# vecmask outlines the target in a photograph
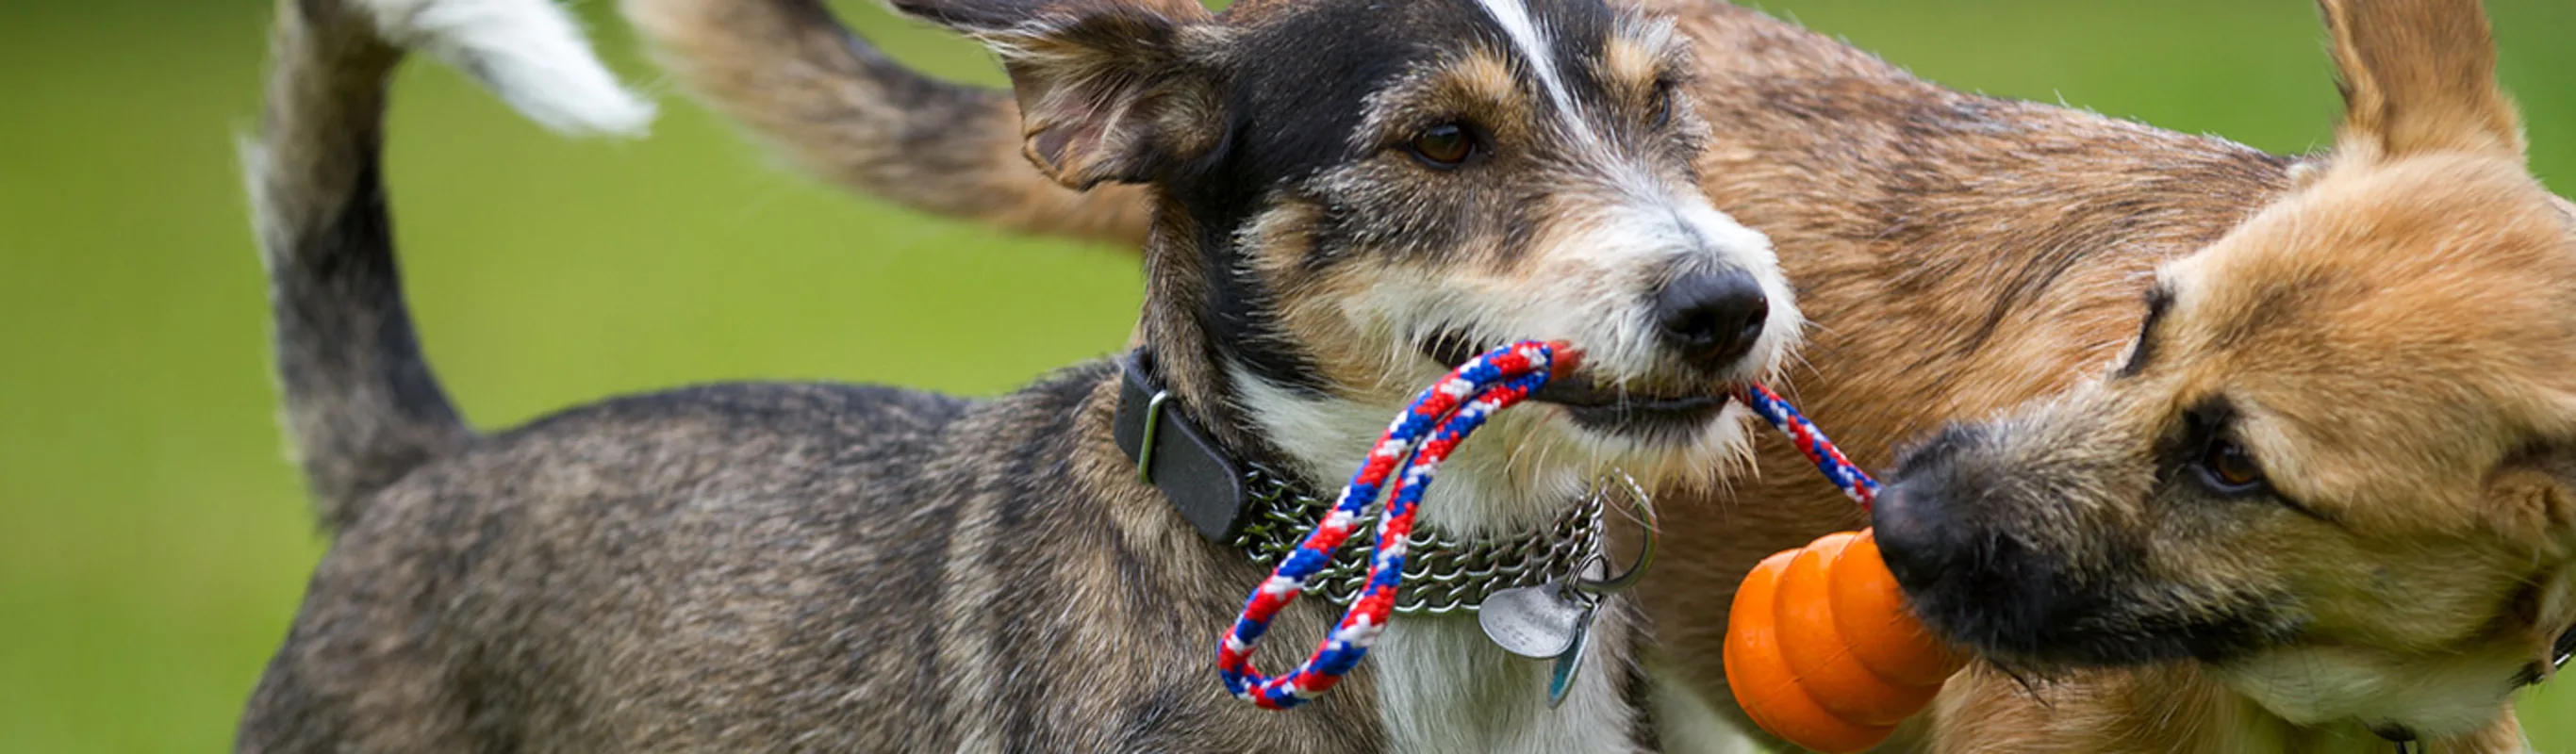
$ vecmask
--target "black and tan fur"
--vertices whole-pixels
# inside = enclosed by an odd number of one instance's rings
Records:
[[[252,152],[251,177],[271,269],[287,408],[335,540],[245,716],[238,746],[249,751],[647,750],[1620,751],[1651,747],[1632,650],[1640,616],[1624,596],[1604,605],[1584,674],[1561,709],[1544,704],[1548,664],[1504,655],[1464,616],[1398,618],[1358,674],[1311,707],[1278,714],[1226,697],[1211,668],[1216,640],[1264,572],[1195,532],[1110,440],[1119,377],[1106,362],[1075,366],[999,400],[975,401],[881,387],[736,383],[616,399],[489,435],[469,432],[434,384],[403,316],[378,165],[386,76],[408,48],[440,53],[529,111],[573,103],[561,126],[641,124],[560,15],[542,0],[280,0],[268,119]],[[902,10],[978,37],[1001,53],[1016,86],[1016,109],[919,88],[898,101],[991,119],[1016,111],[1021,150],[1057,185],[1135,184],[1155,207],[1145,238],[1148,301],[1136,334],[1182,410],[1236,453],[1289,469],[1318,491],[1334,488],[1401,403],[1466,348],[1524,338],[1573,339],[1585,366],[1498,421],[1453,460],[1423,507],[1423,523],[1468,536],[1517,530],[1555,517],[1608,462],[1686,485],[1747,442],[1742,410],[1710,398],[1783,362],[1800,322],[1763,239],[1709,206],[1691,164],[1706,129],[1676,98],[1687,55],[1664,23],[1590,2],[1248,3],[1218,17],[1189,2],[903,2]],[[1266,668],[1293,660],[1339,611],[1307,599],[1278,620]],[[917,146],[999,152],[988,122]],[[1466,158],[1424,144],[1449,125],[1474,139]],[[814,6],[782,1],[752,12],[826,24]],[[1306,68],[1268,66],[1292,48],[1337,45]],[[1021,201],[1070,202],[1058,189],[1031,189]]]
[[[1691,0],[1639,0],[1649,11],[1672,14],[1696,53],[1689,97],[1713,131],[1697,161],[1704,188],[1729,214],[1774,238],[1805,314],[1820,325],[1803,346],[1790,391],[1864,465],[1890,466],[1895,447],[1955,420],[1975,420],[2073,390],[2119,358],[2139,333],[2145,292],[2158,264],[2208,247],[2339,157],[2290,158],[2047,105],[1956,93],[1922,81],[1853,48],[1735,6]],[[1658,724],[1666,742],[1720,747],[1742,720],[1727,701],[1718,650],[1733,587],[1761,556],[1864,521],[1783,443],[1763,442],[1755,470],[1703,504],[1667,495],[1664,558],[1642,601],[1655,623],[1662,690]],[[847,36],[770,5],[628,0],[629,15],[671,54],[665,57],[705,99],[821,166],[863,151],[850,136],[917,120],[919,114],[863,88],[918,78],[890,65],[848,66]],[[2354,726],[2286,727],[2301,734],[2277,738],[2234,723],[2272,714],[2231,695],[2199,665],[2186,661],[2137,669],[2064,674],[2035,696],[2008,678],[1972,672],[1944,699],[1927,730],[1939,749],[1964,751],[2208,750],[2378,742]],[[1142,234],[1133,198],[1111,195],[1086,218],[1051,224],[1111,239]],[[941,154],[982,184],[1035,186],[1044,180],[1015,158],[980,162],[961,151]],[[951,86],[949,96],[1009,113],[1007,97]],[[768,74],[837,83],[800,89],[750,84]],[[1025,227],[1007,207],[945,210]],[[901,201],[922,201],[914,190],[855,184]],[[833,45],[779,46],[784,38],[830,39]],[[786,128],[775,124],[790,113],[817,113]]]

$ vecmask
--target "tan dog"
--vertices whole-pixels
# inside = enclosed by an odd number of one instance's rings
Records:
[[[2140,336],[2113,374],[2006,419],[1951,428],[1908,455],[1877,511],[1878,538],[1913,602],[1935,626],[2001,664],[2040,670],[2174,664],[2025,698],[1995,673],[1972,673],[1940,722],[1945,739],[2097,751],[2112,747],[2201,748],[2266,741],[2303,750],[2366,749],[2422,738],[2445,750],[2518,750],[2507,696],[2550,672],[2576,619],[2576,245],[2576,219],[2526,172],[2517,115],[2494,81],[2494,48],[2476,0],[2329,0],[2324,4],[2348,104],[2332,163],[2304,172],[2298,185],[2203,251],[2160,265]],[[2194,724],[2144,731],[2087,714],[2099,698],[2113,711],[2164,710]],[[2071,714],[2031,702],[2080,698]]]
[[[1733,217],[1771,236],[1812,322],[1792,395],[1864,465],[1888,466],[1895,447],[1952,420],[1979,419],[2032,400],[2067,393],[2114,361],[2140,332],[2143,296],[2157,264],[2207,248],[2308,177],[2315,185],[2263,216],[2280,225],[2325,209],[2346,220],[2377,217],[2373,209],[2325,197],[2402,172],[2386,139],[2344,149],[2340,169],[2052,106],[1963,94],[1932,85],[1847,46],[1732,5],[1645,0],[1650,9],[1675,15],[1699,54],[1691,99],[1716,132],[1699,162],[1703,187]],[[1130,239],[1144,235],[1143,200],[1114,185],[1078,195],[1043,179],[1016,155],[1016,117],[1007,96],[929,82],[891,65],[826,22],[761,4],[630,0],[628,9],[695,90],[825,175],[899,202],[1024,229]],[[1660,735],[1676,751],[1723,741],[1740,715],[1728,701],[1718,652],[1732,589],[1761,556],[1864,521],[1783,443],[1764,441],[1755,474],[1707,505],[1670,504],[1664,558],[1644,600],[1657,625]],[[2352,722],[2308,727],[2220,684],[2188,662],[2058,679],[2035,697],[1986,673],[1971,673],[1938,707],[1940,748],[1959,750],[2169,751],[2321,745],[2330,739],[2386,748]],[[2356,83],[2474,67],[2459,89],[2488,93],[2482,33],[2430,50],[2418,40],[2357,37],[2343,51]],[[2477,158],[2506,190],[2472,215],[2524,235],[2550,232],[2542,217],[2514,214],[2539,194],[2503,155]],[[2485,593],[2499,600],[2462,614],[2404,624],[2437,635],[2462,622],[2506,616],[2506,582],[2454,578],[2408,599]],[[2495,695],[2509,678],[2479,678],[2470,703],[2497,744],[2514,738]],[[2311,397],[2393,412],[2430,411],[2440,404],[2323,392]],[[2357,120],[2356,134],[2377,130],[2422,147],[2413,118]],[[2413,193],[2469,202],[2477,190],[2417,184]],[[2517,673],[2547,630],[2513,636]],[[2412,543],[2351,561],[2398,564]],[[2360,101],[2423,88],[2360,87]],[[2397,8],[2458,15],[2474,6]],[[2467,112],[2503,113],[2500,96]],[[2431,379],[2405,397],[2440,394]],[[2484,133],[2510,133],[2509,121],[2490,121]],[[2382,358],[2378,372],[2413,367]]]

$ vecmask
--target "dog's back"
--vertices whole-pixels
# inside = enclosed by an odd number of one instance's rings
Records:
[[[897,620],[931,625],[946,540],[956,520],[952,503],[905,511],[889,505],[926,485],[972,483],[915,472],[966,407],[960,401],[884,389],[775,385],[704,387],[621,400],[559,414],[518,430],[482,439],[360,500],[315,578],[294,630],[258,688],[241,735],[245,750],[317,750],[355,742],[370,750],[702,748],[750,734],[784,742],[795,735],[762,728],[800,720],[823,732],[847,700],[780,695],[784,689],[936,685],[919,677],[931,649],[851,642]],[[915,729],[921,747],[955,747],[940,729]],[[861,582],[833,577],[835,572],[862,569],[878,576]]]
[[[357,744],[364,750],[893,750],[1201,748],[1223,732],[1147,725],[1156,716],[1219,703],[1197,672],[1159,678],[1110,654],[1197,653],[1203,636],[1085,636],[1095,606],[1153,615],[1166,596],[1117,588],[1123,572],[1082,568],[1109,558],[1079,535],[1104,527],[1094,506],[1057,504],[1026,467],[1070,457],[1093,370],[1079,370],[993,404],[878,388],[727,384],[618,400],[553,416],[427,465],[364,501],[316,574],[298,624],[255,694],[241,737],[246,750],[318,750]]]

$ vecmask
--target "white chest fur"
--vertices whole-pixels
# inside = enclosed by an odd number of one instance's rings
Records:
[[[1547,705],[1552,663],[1510,655],[1486,638],[1472,616],[1417,616],[1392,620],[1368,660],[1377,666],[1382,717],[1395,751],[1469,754],[1487,752],[1636,752],[1632,738],[1641,721],[1626,695],[1630,658],[1624,655],[1634,629],[1606,609],[1593,625],[1585,663],[1562,704],[1552,709]]]

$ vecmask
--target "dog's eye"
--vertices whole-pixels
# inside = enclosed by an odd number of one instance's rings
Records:
[[[1427,129],[1414,136],[1406,146],[1415,157],[1431,167],[1446,170],[1457,168],[1477,152],[1476,139],[1465,127],[1457,123],[1445,123]]]
[[[2262,485],[2264,481],[2262,470],[2252,455],[2238,442],[2223,438],[2214,440],[2210,443],[2199,464],[2204,475],[2213,486],[2224,492],[2241,492],[2250,491]]]
[[[1655,86],[1649,105],[1651,109],[1651,125],[1659,129],[1669,125],[1674,114],[1676,85],[1669,81],[1659,81]]]

